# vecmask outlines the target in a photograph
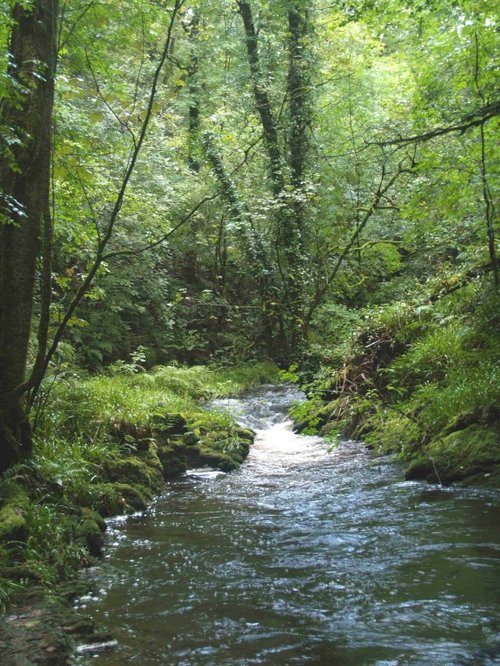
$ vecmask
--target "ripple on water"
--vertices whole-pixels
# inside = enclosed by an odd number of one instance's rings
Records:
[[[320,438],[295,436],[285,414],[287,404],[301,396],[287,388],[265,389],[248,398],[217,401],[216,409],[231,409],[243,423],[257,429],[256,442],[244,467],[229,475],[196,470],[175,483],[144,513],[110,522],[108,558],[96,575],[99,592],[81,602],[120,641],[117,651],[93,657],[91,662],[106,666],[168,664],[176,665],[311,664],[354,666],[492,666],[500,663],[500,535],[500,502],[497,494],[476,489],[444,489],[402,480],[400,468],[383,459],[374,461],[360,443],[344,442],[330,453]],[[86,657],[78,657],[75,663],[91,663]]]

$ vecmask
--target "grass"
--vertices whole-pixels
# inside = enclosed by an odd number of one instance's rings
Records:
[[[145,426],[166,413],[171,412],[196,413],[200,411],[199,402],[236,394],[266,382],[277,382],[279,375],[278,369],[273,364],[261,363],[256,365],[233,368],[221,368],[202,366],[187,368],[168,366],[161,366],[148,373],[129,373],[110,376],[102,375],[83,380],[73,379],[62,382],[56,389],[37,429],[37,441],[44,441],[56,436],[67,435],[82,437],[91,442],[98,442],[109,424],[118,420]]]
[[[411,466],[412,473],[423,473],[426,479],[428,466],[421,462],[434,459],[440,477],[452,482],[451,470],[459,470],[448,457],[461,455],[460,448],[468,451],[456,479],[461,481],[469,475],[475,482],[484,478],[495,484],[500,476],[487,468],[497,465],[491,441],[496,441],[500,452],[500,338],[497,333],[500,327],[500,297],[486,280],[477,280],[435,300],[431,294],[420,295],[420,300],[392,304],[374,309],[360,328],[349,352],[331,367],[318,373],[308,392],[313,397],[295,413],[299,425],[325,433],[336,431],[364,439],[377,450],[394,453],[407,462],[419,461],[418,467]],[[456,447],[449,446],[451,434]]]

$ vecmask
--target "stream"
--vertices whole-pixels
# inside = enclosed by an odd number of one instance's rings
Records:
[[[301,396],[294,388],[266,386],[244,398],[215,401],[209,408],[229,410],[240,422],[258,434],[247,461],[237,472],[192,471],[169,485],[145,513],[109,520],[107,558],[93,573],[98,592],[79,601],[101,629],[109,630],[119,643],[115,650],[90,657],[76,657],[73,664],[124,665],[219,666],[261,664],[320,664],[326,666],[488,666],[500,664],[500,496],[492,490],[445,488],[403,480],[402,468],[385,458],[373,458],[360,443],[345,441],[332,451],[320,438],[294,435],[286,408]]]

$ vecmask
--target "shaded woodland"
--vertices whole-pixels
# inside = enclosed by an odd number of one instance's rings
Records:
[[[202,462],[231,470],[247,455],[249,434],[199,414],[195,400],[238,392],[261,381],[290,380],[303,386],[309,401],[293,409],[298,428],[304,433],[320,432],[334,443],[344,436],[363,439],[378,451],[394,453],[406,462],[408,478],[498,485],[500,377],[498,229],[498,117],[500,112],[498,16],[493,2],[460,0],[377,1],[233,0],[37,0],[18,2],[0,2],[0,72],[0,459],[0,547],[8,566],[3,599],[9,600],[17,575],[52,585],[102,550],[99,512],[107,516],[144,505],[163,479],[187,469],[194,445]],[[59,521],[68,506],[79,508],[78,520]],[[36,529],[45,520],[46,541]]]

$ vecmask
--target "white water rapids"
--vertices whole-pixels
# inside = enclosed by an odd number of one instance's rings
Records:
[[[117,650],[91,658],[79,657],[74,663],[119,666],[123,664],[185,666],[305,665],[342,666],[491,666],[500,664],[500,501],[497,493],[482,490],[446,489],[403,480],[401,468],[385,459],[374,459],[360,443],[344,442],[331,452],[320,438],[295,436],[285,409],[298,395],[292,388],[264,388],[244,398],[215,402],[213,409],[229,409],[241,423],[257,431],[256,441],[243,467],[230,475],[198,469],[173,482],[145,513],[110,523],[107,559],[97,572],[98,594],[81,602],[100,626],[109,630],[118,641]]]

